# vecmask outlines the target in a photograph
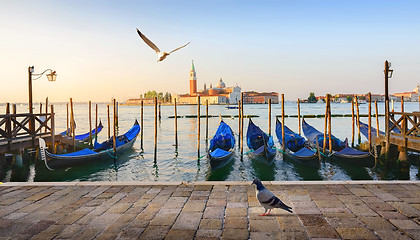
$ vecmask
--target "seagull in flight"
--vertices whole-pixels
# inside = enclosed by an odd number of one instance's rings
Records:
[[[151,47],[158,55],[158,59],[157,62],[162,61],[169,55],[174,52],[188,45],[190,42],[169,52],[170,53],[165,52],[161,52],[161,50],[151,41],[143,34],[140,32],[138,28],[136,28],[137,32],[139,35],[147,45]]]
[[[264,214],[258,216],[265,216],[270,214],[272,208],[280,208],[292,213],[293,213],[291,210],[292,208],[283,203],[283,202],[270,191],[263,186],[262,182],[258,179],[254,179],[252,184],[255,184],[257,188],[256,193],[257,198],[260,203],[265,209],[265,210]],[[267,212],[268,209],[268,214]]]

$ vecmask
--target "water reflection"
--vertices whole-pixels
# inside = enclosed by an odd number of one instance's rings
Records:
[[[257,178],[261,180],[262,181],[271,181],[275,180],[276,170],[276,165],[274,162],[278,160],[276,155],[276,157],[271,165],[266,165],[268,164],[263,163],[256,159],[250,159],[252,167],[254,171],[253,172],[254,178]]]
[[[220,168],[214,169],[211,168],[210,164],[209,164],[206,175],[206,180],[209,181],[222,181],[226,180],[234,168],[234,160],[230,161],[229,162],[229,163],[224,166]]]
[[[367,168],[355,165],[348,164],[340,162],[331,161],[331,164],[335,165],[336,167],[341,169],[345,175],[349,176],[351,180],[371,180],[373,179],[372,176],[368,173]]]

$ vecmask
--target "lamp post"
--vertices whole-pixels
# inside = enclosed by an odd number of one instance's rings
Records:
[[[388,153],[390,145],[390,141],[389,124],[389,102],[388,83],[388,79],[392,77],[393,71],[394,70],[388,69],[391,67],[391,63],[386,60],[385,63],[384,76],[385,74],[385,125],[386,139],[386,143],[385,150],[386,158],[388,157]]]
[[[39,74],[34,74],[34,66],[30,66],[29,68],[28,66],[28,79],[29,99],[29,112],[31,116],[30,124],[29,128],[30,128],[31,133],[34,133],[34,128],[35,124],[33,116],[33,112],[32,89],[32,81],[35,80],[36,80],[42,77],[42,75],[48,71],[50,72],[47,76],[48,81],[55,81],[56,79],[56,71],[54,71],[50,69],[48,69]],[[36,78],[34,79],[31,77],[35,76]]]

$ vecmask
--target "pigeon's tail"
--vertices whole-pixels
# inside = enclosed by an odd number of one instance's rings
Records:
[[[283,209],[291,213],[292,213],[294,212],[290,209],[293,209],[289,206],[288,206],[285,204],[281,202],[281,204],[279,204],[279,208]]]

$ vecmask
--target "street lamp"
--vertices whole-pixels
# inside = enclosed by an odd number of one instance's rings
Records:
[[[30,66],[29,68],[28,66],[28,78],[29,98],[29,112],[31,116],[30,125],[30,130],[33,134],[34,130],[34,126],[35,124],[33,116],[32,117],[33,111],[32,92],[32,80],[36,80],[40,78],[48,71],[49,71],[49,75],[48,73],[47,76],[48,81],[55,81],[57,76],[56,71],[49,69],[46,70],[41,73],[37,74],[34,74],[34,66]],[[32,79],[32,76],[34,76],[37,78]]]
[[[385,61],[384,73],[385,77],[385,122],[386,142],[386,147],[385,145],[386,151],[385,149],[386,154],[386,158],[388,158],[388,154],[390,143],[389,123],[389,98],[388,83],[388,79],[392,77],[393,72],[394,71],[390,69],[391,65],[391,63],[387,61]]]

